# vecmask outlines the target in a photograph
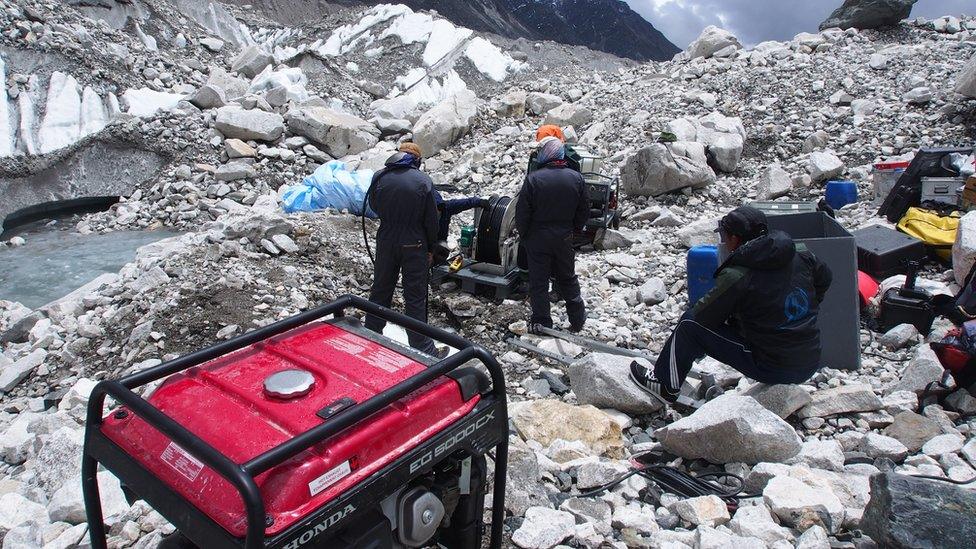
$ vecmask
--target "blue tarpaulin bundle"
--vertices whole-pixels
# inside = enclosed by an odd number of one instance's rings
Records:
[[[372,170],[348,171],[344,162],[339,161],[331,161],[317,168],[314,173],[303,180],[301,184],[289,186],[282,195],[283,207],[286,213],[332,208],[339,210],[345,210],[356,215],[362,215],[363,203],[373,175]],[[376,214],[367,206],[366,217],[375,218]]]

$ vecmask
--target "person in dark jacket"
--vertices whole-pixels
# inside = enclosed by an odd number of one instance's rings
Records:
[[[817,324],[819,307],[831,283],[832,276],[828,267],[801,244],[796,244],[785,232],[767,229],[765,214],[752,207],[743,205],[725,216],[719,224],[722,246],[730,253],[717,270],[715,287],[683,315],[651,370],[634,361],[631,365],[631,377],[638,386],[663,403],[674,402],[686,377],[695,361],[707,355],[737,370],[755,381],[770,384],[793,384],[807,381],[821,366],[821,334]]]
[[[372,180],[368,198],[370,206],[380,219],[380,226],[376,235],[376,255],[370,301],[385,307],[390,307],[398,279],[401,274],[406,315],[427,323],[428,279],[433,247],[438,238],[439,216],[431,179],[419,169],[422,157],[420,147],[412,143],[403,143],[399,152],[388,159],[384,168],[376,173]],[[431,338],[407,331],[411,347],[432,355],[439,355]],[[374,316],[367,315],[364,326],[381,334],[386,322]]]
[[[565,160],[563,144],[556,137],[547,137],[540,144],[537,156],[540,167],[527,175],[518,197],[515,223],[527,255],[531,312],[529,330],[537,333],[540,326],[552,328],[553,324],[550,308],[549,295],[550,277],[554,282],[555,288],[565,302],[572,332],[581,330],[585,322],[586,313],[575,268],[575,252],[572,245],[573,233],[583,228],[589,216],[588,204],[585,198],[585,185],[580,173],[569,168]]]

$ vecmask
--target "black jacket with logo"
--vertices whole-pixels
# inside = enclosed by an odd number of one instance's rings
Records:
[[[797,246],[786,233],[774,230],[739,247],[716,271],[716,286],[695,305],[693,311],[696,321],[708,327],[715,328],[729,322],[743,336],[760,363],[768,366],[795,369],[819,368],[821,355],[821,334],[817,324],[819,307],[831,283],[832,276],[828,267],[801,244]]]

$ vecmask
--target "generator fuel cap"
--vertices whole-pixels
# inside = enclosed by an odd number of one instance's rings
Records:
[[[291,369],[278,372],[267,377],[264,382],[264,392],[270,397],[286,400],[298,398],[306,395],[313,389],[315,382],[315,378],[308,371],[296,369]]]

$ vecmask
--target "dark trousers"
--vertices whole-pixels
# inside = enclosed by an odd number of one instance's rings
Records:
[[[429,268],[426,248],[422,245],[402,245],[390,243],[378,242],[377,247],[370,301],[385,307],[390,307],[398,279],[402,273],[403,297],[406,315],[423,322],[427,322],[427,303]],[[432,353],[436,349],[432,339],[407,330],[410,346],[423,352]],[[374,316],[367,315],[364,325],[369,329],[381,334],[386,322]]]
[[[481,199],[477,197],[471,197],[467,198],[446,200],[441,204],[440,213],[438,239],[442,241],[446,241],[449,235],[450,222],[452,216],[474,208],[480,205]]]
[[[682,317],[664,347],[655,364],[655,376],[674,393],[678,392],[694,363],[706,355],[740,372],[747,377],[759,382],[769,384],[790,384],[801,383],[809,379],[817,369],[806,371],[765,365],[759,362],[747,343],[733,327],[724,325],[716,329],[706,327],[695,320],[692,311],[688,311]]]
[[[578,327],[583,325],[586,315],[578,278],[575,272],[575,251],[572,246],[571,236],[567,238],[541,238],[534,235],[524,245],[526,250],[529,275],[529,287],[531,312],[530,323],[551,327],[553,323],[551,315],[549,295],[550,279],[552,279],[556,290],[561,298],[566,302],[567,313],[571,324]]]

